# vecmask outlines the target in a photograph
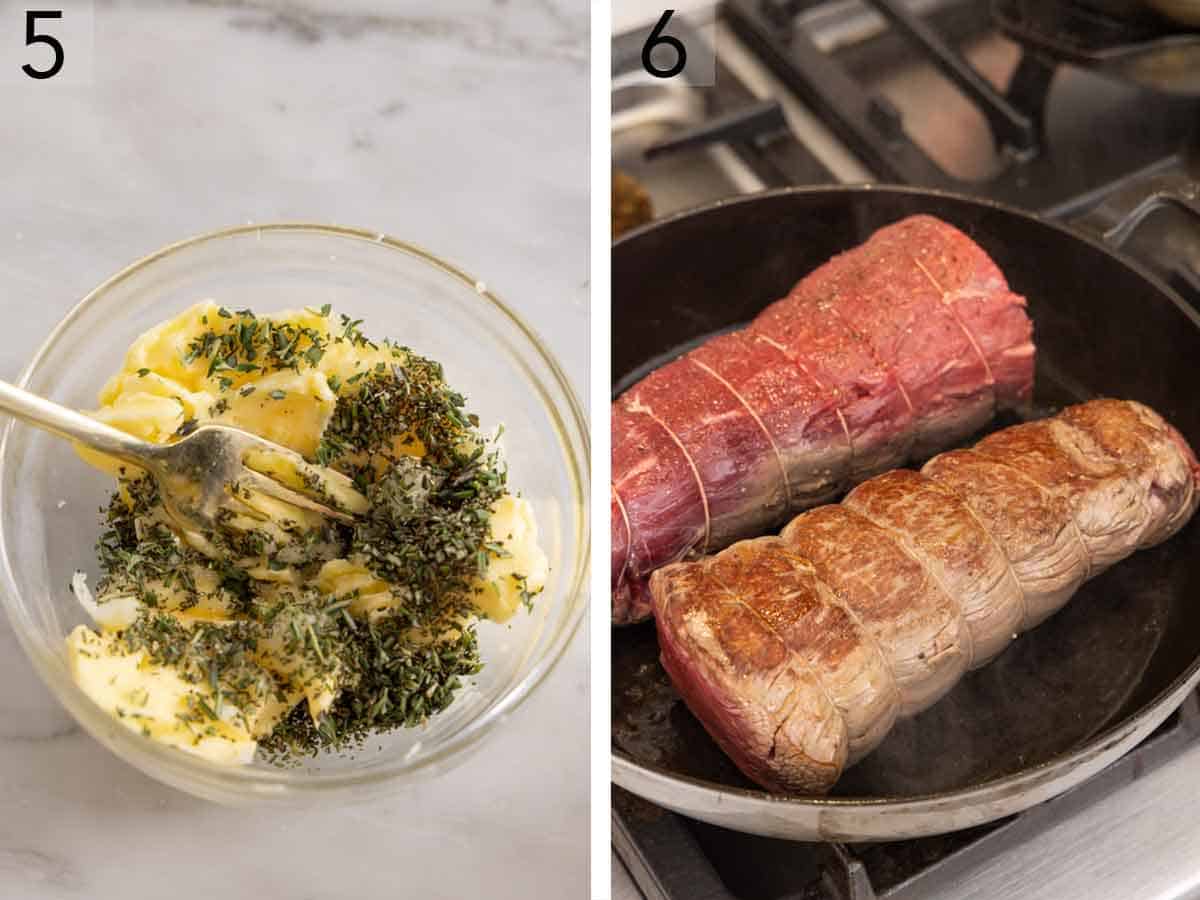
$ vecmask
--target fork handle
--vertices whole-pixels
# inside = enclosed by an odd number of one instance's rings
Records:
[[[106,455],[144,466],[152,458],[154,445],[137,439],[119,430],[76,411],[43,398],[6,382],[0,380],[0,410],[7,412],[38,428],[79,443]]]

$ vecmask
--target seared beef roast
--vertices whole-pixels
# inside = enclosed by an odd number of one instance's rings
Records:
[[[816,508],[793,519],[780,536],[739,542],[712,557],[660,567],[649,580],[664,667],[690,709],[747,776],[773,791],[823,792],[833,785],[845,767],[876,747],[898,717],[920,712],[948,691],[967,669],[984,664],[1013,639],[1059,609],[1082,582],[1140,548],[1160,543],[1180,529],[1198,507],[1200,466],[1184,439],[1156,413],[1135,401],[1093,400],[1044,419],[995,432],[970,449],[936,455],[919,472],[896,470],[861,483],[839,504]]]

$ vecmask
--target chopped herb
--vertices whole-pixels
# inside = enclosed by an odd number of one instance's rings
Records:
[[[362,557],[374,575],[404,590],[404,612],[415,627],[430,627],[452,615],[470,614],[474,581],[487,569],[488,516],[480,516],[503,494],[505,479],[497,458],[477,451],[468,456],[455,456],[445,468],[401,455],[381,478],[368,488],[369,512],[355,527],[350,549]]]
[[[325,375],[337,402],[314,452],[315,460],[350,475],[370,501],[369,511],[352,526],[277,519],[260,526],[253,493],[235,485],[233,496],[248,503],[249,513],[222,509],[215,529],[204,534],[204,553],[172,531],[153,480],[134,470],[122,471],[119,491],[107,506],[107,527],[97,546],[102,571],[97,600],[132,596],[142,605],[138,617],[118,637],[126,646],[178,671],[195,688],[179,716],[196,735],[216,733],[214,723],[239,714],[248,728],[257,710],[301,696],[333,695],[333,705],[314,722],[307,703],[297,703],[259,745],[270,759],[286,762],[300,755],[356,747],[378,730],[419,725],[448,706],[465,682],[481,670],[473,600],[492,560],[510,556],[504,544],[490,539],[491,507],[506,491],[507,472],[498,454],[478,432],[479,418],[465,410],[465,399],[446,384],[441,365],[398,345],[372,343],[361,331],[362,322],[342,315],[333,333],[220,308],[218,327],[209,327],[187,345],[183,360],[213,379],[222,392],[235,389],[237,376],[319,366],[333,342],[390,354],[390,360],[360,359],[353,376]],[[380,598],[373,592],[366,604],[358,592],[323,595],[314,582],[324,563],[336,559],[353,561],[390,587]],[[533,601],[524,576],[511,575],[526,606]],[[229,411],[231,401],[221,397],[208,409],[211,418]],[[203,603],[205,618],[183,619],[178,614]],[[176,433],[181,437],[194,431],[199,423],[189,416]],[[225,610],[228,618],[208,622],[208,610]],[[263,668],[264,657],[284,662],[277,670]],[[253,395],[256,385],[236,387],[240,397]],[[267,396],[282,401],[288,392],[273,388]],[[330,304],[310,312],[329,318]]]
[[[221,330],[206,330],[191,341],[183,358],[185,364],[190,365],[199,360],[207,360],[207,376],[230,370],[242,373],[287,370],[299,371],[302,364],[316,365],[323,356],[327,338],[319,329],[258,317],[248,310],[240,310],[235,314],[221,308],[220,317],[233,321]]]

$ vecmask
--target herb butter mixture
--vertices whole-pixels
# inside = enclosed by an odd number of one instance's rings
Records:
[[[480,670],[476,619],[506,620],[542,590],[548,573],[530,503],[507,492],[505,466],[494,440],[485,439],[461,397],[444,382],[441,365],[399,345],[368,340],[357,321],[332,317],[329,307],[262,317],[205,302],[145,333],[128,351],[123,369],[104,386],[94,417],[151,442],[167,443],[212,420],[252,431],[352,477],[370,509],[351,527],[258,494],[211,533],[181,530],[165,513],[154,483],[135,468],[81,449],[86,460],[116,476],[118,487],[106,510],[107,528],[97,546],[102,574],[94,596],[79,573],[72,586],[98,628],[78,627],[66,639],[75,679],[96,702],[133,730],[221,763],[248,763],[259,749],[272,760],[355,745],[373,731],[420,724],[446,707],[466,681]]]

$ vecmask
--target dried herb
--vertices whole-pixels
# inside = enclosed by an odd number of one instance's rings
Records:
[[[298,371],[302,365],[315,365],[323,355],[328,339],[320,330],[287,322],[279,322],[266,318],[259,319],[249,309],[232,313],[222,307],[218,314],[229,322],[221,330],[211,329],[204,331],[189,343],[183,361],[186,366],[205,359],[208,363],[206,375],[210,377],[224,373],[245,374],[258,372],[263,373],[284,370]],[[233,379],[226,376],[219,381],[221,391],[233,385]]]
[[[189,695],[189,707],[179,714],[180,719],[190,724],[202,726],[220,718],[226,703],[246,715],[272,696],[282,697],[282,688],[258,664],[255,656],[259,639],[259,629],[252,621],[217,624],[202,622],[185,625],[176,617],[165,613],[149,612],[141,614],[134,623],[119,635],[119,641],[132,651],[144,651],[149,658],[158,664],[171,667],[181,678],[196,685],[207,685],[212,691],[213,703],[204,699],[203,692]],[[238,723],[247,728],[250,722]]]
[[[212,703],[199,693],[184,719],[200,728],[220,717],[228,704],[251,712],[270,694],[282,700],[305,688],[337,692],[333,707],[314,723],[305,703],[298,703],[260,746],[276,762],[321,750],[353,748],[375,730],[418,725],[450,704],[463,682],[481,669],[472,600],[491,558],[507,555],[503,545],[489,541],[490,508],[505,493],[506,473],[501,460],[477,432],[478,419],[465,411],[465,399],[446,384],[440,364],[385,342],[392,358],[346,378],[326,377],[337,405],[315,453],[318,463],[335,466],[355,478],[370,500],[370,510],[354,527],[325,522],[313,529],[287,519],[256,525],[249,493],[246,517],[224,512],[215,531],[205,534],[205,553],[188,545],[170,528],[153,480],[125,472],[106,511],[107,527],[97,547],[102,569],[99,597],[133,594],[145,607],[120,640],[208,688]],[[344,342],[379,351],[361,332],[361,322],[342,315],[333,333],[219,308],[217,322],[188,345],[185,364],[203,361],[222,392],[235,387],[243,398],[256,391],[254,384],[237,385],[238,376],[319,365],[331,344]],[[358,596],[323,596],[312,585],[323,562],[346,557],[390,585],[390,604],[370,616],[352,615]],[[203,572],[233,620],[220,623],[185,621],[169,613],[195,606],[203,597],[196,580]],[[288,575],[304,587],[289,587],[289,579],[265,592],[259,570]],[[265,655],[285,659],[286,676],[267,673]],[[229,410],[229,400],[221,397],[208,412],[212,417]],[[522,576],[513,574],[525,603],[532,601]],[[177,434],[189,434],[199,423],[188,418]],[[279,401],[287,394],[276,388],[268,396]],[[329,306],[311,311],[329,317]]]
[[[408,629],[400,620],[388,619],[361,627],[342,624],[354,637],[345,636],[341,661],[347,678],[354,686],[342,693],[318,726],[301,707],[296,707],[260,746],[269,759],[284,760],[295,754],[311,755],[323,750],[345,750],[360,746],[365,738],[376,731],[419,725],[445,709],[453,700],[464,679],[479,673],[481,666],[476,635],[472,628],[449,634],[432,643],[414,644]]]
[[[184,595],[183,608],[194,605],[198,600],[192,565],[197,561],[197,553],[186,548],[162,521],[152,516],[152,512],[159,503],[156,483],[148,478],[137,478],[124,482],[130,500],[128,504],[119,494],[114,494],[105,512],[108,526],[95,546],[103,574],[99,587],[101,597],[107,594],[133,594],[148,608],[159,606],[158,588],[170,588]]]
[[[356,386],[355,392],[340,397],[332,418],[318,447],[318,459],[328,464],[346,455],[383,455],[392,462],[399,456],[394,449],[396,438],[402,434],[421,441],[429,461],[441,466],[453,464],[455,454],[464,441],[474,438],[473,430],[479,419],[464,412],[465,398],[445,384],[442,366],[403,347],[393,347],[395,361],[389,366],[379,362],[371,371],[358,373],[346,379],[346,384]]]
[[[452,453],[447,467],[402,456],[368,491],[371,509],[355,528],[350,547],[379,578],[404,589],[402,606],[396,612],[415,626],[425,627],[451,614],[468,612],[476,579],[486,565],[490,507],[504,492],[505,474],[495,454],[486,455],[481,446],[468,455]]]

